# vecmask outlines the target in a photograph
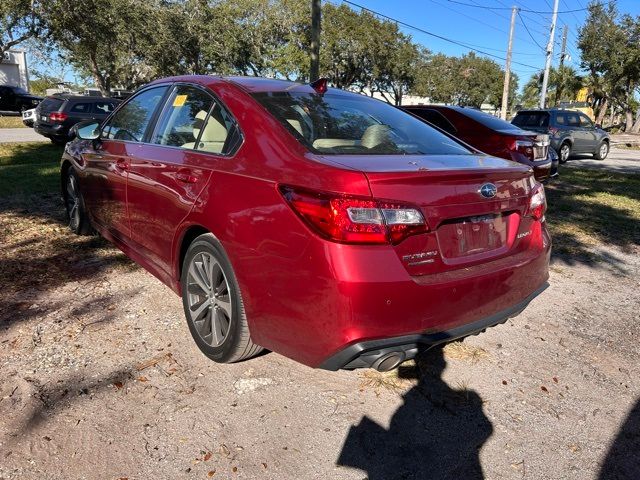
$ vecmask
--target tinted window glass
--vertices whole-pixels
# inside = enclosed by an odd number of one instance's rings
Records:
[[[156,128],[152,141],[157,144],[187,148],[195,148],[197,140],[213,103],[212,97],[199,89],[187,86],[178,86],[167,102]],[[222,138],[222,144],[226,136],[226,130]]]
[[[164,86],[150,89],[140,93],[134,97],[115,114],[103,131],[102,136],[110,139],[141,142],[142,141],[150,120],[155,110],[168,87]]]
[[[58,111],[64,102],[64,100],[57,98],[47,97],[38,106],[39,110],[43,112],[47,112]]]
[[[100,101],[95,103],[93,109],[94,113],[103,114],[108,114],[112,112],[115,108],[116,104],[113,102],[111,102]]]
[[[565,125],[566,123],[566,118],[565,114],[557,114],[556,117],[556,123],[560,125]]]
[[[587,128],[593,128],[594,124],[593,123],[586,115],[582,114],[580,114],[579,117],[581,126]]]
[[[86,103],[77,103],[71,107],[70,112],[79,113],[88,113],[90,110],[90,104]]]
[[[547,127],[549,123],[549,114],[545,112],[518,112],[515,118],[512,120],[512,124],[522,128],[529,127]]]
[[[15,94],[24,95],[29,95],[29,93],[24,89],[20,87],[12,87],[12,89]]]
[[[408,109],[412,113],[447,132],[451,134],[455,134],[457,130],[441,113],[435,110],[431,109]]]
[[[322,95],[305,93],[281,92],[255,93],[255,97],[273,115],[302,143],[312,151],[325,154],[467,154],[471,151],[415,117],[385,103],[362,96],[345,94],[328,94]]]
[[[457,112],[468,117],[492,130],[513,130],[513,126],[512,124],[492,115],[476,109],[469,108],[454,109]]]
[[[580,123],[578,114],[574,113],[566,113],[567,125],[571,127],[579,127]]]

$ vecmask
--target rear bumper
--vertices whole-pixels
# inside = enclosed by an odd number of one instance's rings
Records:
[[[497,313],[473,322],[449,329],[431,333],[404,336],[359,342],[351,345],[329,357],[318,368],[335,371],[341,369],[372,368],[382,359],[393,353],[398,353],[402,361],[414,358],[421,349],[427,349],[442,343],[480,333],[486,329],[501,323],[520,314],[528,305],[531,301],[550,286],[546,282],[522,301]]]
[[[62,124],[52,125],[51,126],[38,123],[34,123],[34,129],[37,133],[46,137],[55,139],[60,140],[68,140],[68,128]]]

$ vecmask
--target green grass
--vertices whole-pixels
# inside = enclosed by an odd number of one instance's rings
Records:
[[[23,124],[21,116],[0,116],[0,128],[28,128]]]
[[[0,145],[0,198],[20,194],[26,195],[33,194],[50,193],[58,190],[59,180],[59,162],[62,155],[63,147],[45,143],[5,143]]]
[[[554,252],[564,254],[575,255],[588,254],[591,247],[598,245],[616,245],[626,251],[636,251],[640,245],[640,175],[626,175],[592,170],[566,169],[561,172],[559,180],[547,186],[548,206],[547,218],[554,243]]]

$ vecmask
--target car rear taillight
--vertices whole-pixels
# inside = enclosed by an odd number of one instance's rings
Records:
[[[529,201],[529,205],[527,215],[530,216],[536,220],[544,220],[544,216],[547,208],[546,197],[543,185],[536,182],[531,192],[531,196]]]
[[[52,112],[49,116],[50,120],[54,122],[62,122],[68,118],[68,114],[61,112]]]
[[[414,207],[391,202],[360,198],[337,194],[332,194],[296,188],[281,186],[280,191],[291,207],[303,220],[306,224],[323,237],[336,242],[355,244],[398,244],[408,236],[428,231],[428,227],[420,211]]]
[[[534,159],[534,142],[529,140],[515,140],[513,149],[523,154],[528,158],[532,160]]]

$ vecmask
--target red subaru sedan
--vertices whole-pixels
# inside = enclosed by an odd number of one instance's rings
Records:
[[[418,349],[470,335],[517,315],[547,286],[550,239],[545,223],[546,195],[528,167],[479,153],[409,114],[366,96],[328,88],[323,81],[308,85],[276,80],[241,77],[184,76],[155,81],[136,92],[101,124],[86,122],[75,127],[76,139],[67,145],[61,164],[62,191],[72,231],[82,235],[96,230],[181,296],[188,325],[195,341],[204,354],[219,363],[247,359],[266,347],[310,366],[332,370],[371,367],[386,371],[417,354]]]

